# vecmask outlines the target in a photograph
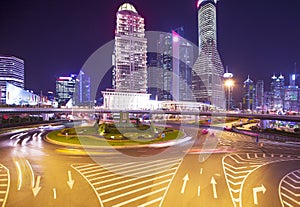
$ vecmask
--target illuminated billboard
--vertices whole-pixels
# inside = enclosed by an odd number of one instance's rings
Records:
[[[40,96],[34,94],[24,90],[20,88],[9,83],[6,83],[6,104],[9,105],[37,105],[40,101]]]

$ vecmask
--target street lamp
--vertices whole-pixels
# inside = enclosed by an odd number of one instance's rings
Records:
[[[225,85],[227,89],[227,109],[229,112],[230,108],[231,96],[232,89],[234,85],[234,81],[233,80],[229,78],[230,79],[225,80]]]

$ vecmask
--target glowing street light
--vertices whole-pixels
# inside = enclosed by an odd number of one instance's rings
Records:
[[[229,78],[230,79],[225,80],[225,83],[224,84],[227,89],[227,110],[231,110],[230,109],[231,96],[233,85],[234,87],[234,82],[233,80]]]

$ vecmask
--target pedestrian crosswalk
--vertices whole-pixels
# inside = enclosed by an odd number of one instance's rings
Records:
[[[71,165],[75,170],[83,176],[92,187],[97,195],[100,203],[102,207],[110,206],[110,207],[133,206],[143,207],[154,206],[159,206],[164,194],[166,191],[181,162],[181,159],[177,159],[171,158],[172,159],[152,160],[153,161],[139,162],[113,163],[99,165],[95,163],[91,164],[87,163],[83,164],[76,163]]]
[[[9,172],[7,168],[0,164],[0,206],[5,206],[6,200],[8,195],[10,180]]]
[[[300,169],[290,173],[283,178],[280,183],[280,199],[283,207],[300,206]]]

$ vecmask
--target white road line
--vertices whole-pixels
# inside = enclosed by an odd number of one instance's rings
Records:
[[[203,168],[200,169],[200,174],[203,174]]]
[[[111,172],[108,170],[112,170],[112,168],[108,169],[110,168],[101,170],[101,172],[95,174],[87,175],[85,176],[87,177],[91,177],[98,176],[103,174],[107,174]],[[136,165],[132,166],[123,168],[118,168],[118,166],[115,166],[113,167],[118,169],[118,172],[120,172],[120,170],[130,168],[128,169],[132,169],[132,167],[136,168],[137,166]],[[85,172],[84,172],[83,174],[90,174]],[[122,171],[122,173],[124,172],[128,172],[126,171]],[[119,165],[122,166],[126,164],[121,164],[123,165]],[[95,178],[95,180],[97,179],[99,178]],[[150,163],[145,163],[148,164]],[[153,166],[152,164],[151,167]],[[160,162],[159,164],[161,164]],[[163,162],[162,164],[164,164]],[[91,180],[93,180],[92,178]]]
[[[93,165],[95,164],[89,164],[81,165],[77,167],[74,166],[75,164],[70,165],[76,169],[76,170],[81,171],[78,169],[84,168],[84,167]]]
[[[57,188],[53,188],[53,198],[56,199],[57,198],[56,189]]]
[[[200,196],[200,191],[201,189],[199,185],[198,187],[198,193],[197,194],[199,198]]]
[[[140,196],[134,198],[123,202],[116,205],[111,206],[114,207],[119,207],[127,204],[140,199],[146,197],[157,193],[163,191],[167,189],[167,187],[166,187],[159,189],[155,191],[152,191],[146,194],[144,194]]]
[[[151,200],[145,203],[138,206],[139,207],[145,207],[158,202],[162,200],[162,197],[158,197],[160,198],[157,198],[153,200]]]
[[[231,165],[227,163],[224,163],[224,165],[225,165],[236,170],[245,169],[249,168],[249,166],[245,166],[237,167]]]
[[[18,173],[18,192],[21,188],[22,184],[22,172],[19,164],[17,160],[15,163],[17,167]]]
[[[26,162],[30,169],[32,182],[31,181],[32,185],[32,188],[34,188],[35,183],[35,179],[33,170],[31,165],[27,159]]]
[[[297,197],[300,197],[300,194],[295,193],[288,189],[282,186],[281,185],[281,189],[282,189],[293,195]],[[299,202],[300,204],[300,201]]]
[[[9,185],[7,184],[0,184],[1,187],[7,187]]]
[[[101,168],[101,166],[100,165],[96,165],[91,167],[81,169],[80,171],[83,173],[83,171],[91,170],[92,169]]]
[[[24,138],[21,143],[22,146],[26,145],[27,141],[32,137],[26,137],[28,138]]]
[[[282,182],[288,185],[294,189],[299,189],[300,191],[300,186],[294,186],[294,185],[290,183],[285,180]],[[293,182],[294,180],[293,179],[289,177],[289,180],[290,178]],[[300,183],[300,182],[299,181],[299,183]]]
[[[104,203],[120,198],[134,193],[145,190],[146,189],[147,189],[164,184],[165,183],[170,182],[170,178],[169,180],[166,180],[156,183],[140,188],[121,194],[108,198],[104,200],[101,201]],[[121,204],[117,205],[118,206]],[[164,189],[163,187],[162,189]],[[144,195],[146,195],[145,193]]]
[[[101,186],[95,189],[98,190],[99,190],[110,187],[117,185],[123,184],[129,182],[134,181],[136,180],[145,178],[151,176],[157,175],[165,172],[168,171],[176,169],[176,167],[173,168],[159,172],[154,173],[142,176],[135,177],[127,180],[124,180],[120,182],[115,182],[111,184],[103,186]],[[174,175],[174,172],[173,173]]]
[[[144,168],[139,168],[138,170],[140,171],[133,173],[132,173],[129,175],[128,174],[128,178],[130,176],[140,175],[138,174],[144,174],[146,172],[156,171],[157,169],[166,168],[169,166],[167,165],[168,166],[155,167],[155,169],[151,168],[149,169],[150,166],[146,166],[148,167],[147,170],[141,171],[140,170]],[[109,182],[120,179],[125,178],[123,177],[118,176],[113,178],[112,178],[108,180],[104,180],[97,182],[93,183],[93,185],[96,185]],[[112,174],[104,176],[98,178],[96,179],[100,179],[116,176],[116,174]],[[125,172],[121,172],[124,173],[131,172],[131,171],[135,171],[138,169],[133,169]],[[169,164],[170,167],[174,165],[174,164],[171,165]],[[87,175],[86,177],[88,177]]]
[[[0,183],[2,181],[8,181],[8,179],[0,179]]]
[[[154,170],[157,171],[157,170],[162,168],[166,168],[166,166],[161,166],[163,167],[159,167],[152,169],[154,168],[148,169],[150,170],[145,170],[141,172],[140,171],[132,174],[130,175],[133,176],[140,175],[140,174],[144,175],[146,171],[147,172],[150,172]],[[94,183],[91,184],[96,185],[97,185],[113,181],[122,179],[125,177],[121,177],[120,176],[107,180],[105,180]],[[102,179],[102,178],[103,177],[99,178]]]
[[[244,175],[238,176],[234,176],[228,173],[225,174],[228,175],[230,177],[235,180],[240,179],[244,179],[248,173]]]
[[[7,192],[8,191],[0,191],[0,194],[3,194]]]
[[[120,171],[126,169],[130,169],[134,168],[135,171],[137,167],[138,168],[141,169],[149,167],[150,164],[152,168],[153,165],[162,165],[166,163],[174,162],[174,160],[167,161],[161,162],[163,160],[155,160],[155,161],[139,163],[128,163],[128,164],[132,164],[132,166],[119,167],[125,165],[127,165],[125,164],[117,165],[112,168],[105,168],[105,170],[110,171],[116,168],[118,171],[119,172],[130,172],[128,171]],[[89,172],[83,172],[83,174],[88,174]],[[141,166],[146,166],[144,167],[139,167]],[[152,163],[157,163],[155,164]],[[93,171],[89,171],[91,172]]]
[[[281,192],[281,195],[285,197],[299,205],[300,205],[300,201],[298,201],[287,195]]]
[[[0,174],[0,177],[4,177],[8,175],[7,174]]]
[[[283,201],[283,203],[289,207],[295,207],[293,205],[288,203],[289,202]],[[284,206],[284,205],[283,204],[283,206]]]
[[[134,183],[130,185],[126,185],[122,187],[113,189],[114,190],[106,191],[104,193],[98,194],[101,196],[112,193],[118,191],[124,190],[124,189],[133,187],[139,185],[149,182],[160,179],[161,178],[167,177],[173,175],[173,173],[168,173],[170,174],[166,174],[158,177],[155,177],[145,180],[135,183]],[[170,180],[169,178],[168,180]]]

